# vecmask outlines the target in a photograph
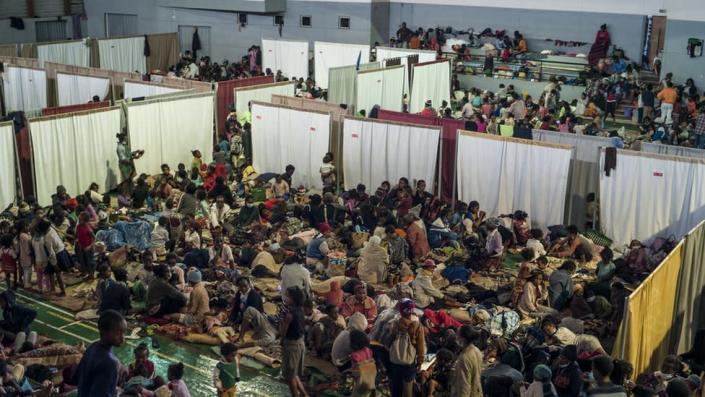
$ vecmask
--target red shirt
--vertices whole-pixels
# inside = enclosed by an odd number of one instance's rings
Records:
[[[76,239],[78,247],[82,249],[85,249],[92,245],[95,240],[91,226],[88,224],[80,224],[76,226]]]

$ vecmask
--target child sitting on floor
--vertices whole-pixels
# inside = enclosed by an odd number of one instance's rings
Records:
[[[145,369],[146,373],[145,377],[149,379],[153,378],[155,374],[155,364],[149,358],[150,352],[148,347],[146,343],[140,343],[133,351],[135,359],[128,367],[129,377],[131,378],[137,375],[136,371],[138,366],[142,365]]]
[[[167,372],[169,383],[169,388],[172,392],[171,397],[190,397],[190,393],[187,386],[183,380],[182,381],[184,370],[184,363],[177,363],[169,366]]]
[[[219,397],[236,397],[236,384],[239,380],[239,372],[236,361],[237,347],[232,343],[226,343],[221,346],[220,351],[222,358],[215,367],[214,378],[214,385],[217,390]]]

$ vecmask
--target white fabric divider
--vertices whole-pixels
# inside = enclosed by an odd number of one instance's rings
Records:
[[[2,75],[4,100],[6,112],[19,111],[23,111],[28,112],[42,109],[47,107],[47,82],[45,70],[21,67],[5,64]]]
[[[110,70],[124,72],[133,72],[146,73],[146,58],[144,55],[145,39],[143,36],[133,37],[113,39],[98,39],[100,68]]]
[[[406,177],[413,185],[418,180],[425,180],[427,189],[432,189],[434,184],[440,133],[440,127],[434,127],[357,118],[346,118],[344,122],[343,145],[343,169],[346,189],[352,189],[359,183],[365,184],[370,189],[374,189],[384,181],[396,182],[400,177]]]
[[[16,155],[14,137],[14,128],[12,122],[0,123],[0,187],[0,210],[7,208],[10,204],[14,202],[17,194],[16,177]]]
[[[437,55],[435,51],[397,48],[385,47],[376,47],[376,60],[384,65],[387,59],[396,58],[401,58],[401,64],[406,65],[408,61],[407,56],[418,55],[419,57],[418,62],[422,63],[434,61],[437,59]]]
[[[534,129],[532,133],[534,141],[539,141],[548,143],[569,145],[575,147],[575,154],[572,161],[566,209],[566,220],[568,224],[574,224],[582,228],[586,222],[586,215],[587,195],[594,192],[597,197],[599,186],[599,160],[601,147],[614,147],[612,138],[565,133],[554,131],[538,130]]]
[[[159,85],[160,84],[125,80],[124,85],[124,93],[123,95],[124,99],[132,98],[147,97],[158,95],[168,94],[183,91],[183,88],[178,88]]]
[[[253,166],[258,173],[271,172],[281,173],[289,163],[296,167],[292,182],[294,187],[301,185],[318,190],[322,189],[322,182],[320,176],[320,167],[322,159],[329,150],[330,130],[331,123],[330,114],[293,109],[288,107],[255,102],[252,106],[252,134]]]
[[[444,99],[450,105],[450,61],[443,61],[422,65],[414,65],[412,71],[412,80],[411,97],[409,103],[410,113],[416,113],[423,110],[425,101],[431,99],[433,108],[438,108]]]
[[[269,68],[275,76],[278,71],[282,71],[283,75],[291,79],[294,77],[307,79],[309,75],[309,45],[308,41],[295,41],[267,39],[262,38],[262,59],[264,72]]]
[[[92,101],[93,96],[98,96],[102,100],[107,98],[111,84],[110,78],[80,75],[57,72],[56,77],[58,105],[63,106],[82,104]]]
[[[639,150],[642,152],[684,157],[705,159],[705,150],[701,149],[679,146],[668,145],[648,142],[639,142]]]
[[[159,172],[161,164],[167,163],[174,169],[178,163],[190,164],[191,158],[191,151],[198,149],[202,153],[204,163],[209,164],[212,160],[213,136],[213,93],[201,93],[197,94],[180,96],[175,98],[147,100],[138,102],[127,103],[127,123],[132,151],[141,149],[145,151],[143,157],[135,161],[135,165],[137,173],[155,174]]]
[[[674,236],[677,241],[705,218],[705,186],[702,182],[705,178],[705,164],[703,160],[643,153],[618,149],[616,168],[611,171],[609,176],[602,170],[600,174],[600,206],[601,224],[603,231],[614,243],[615,247],[627,245],[633,238],[648,244],[657,236],[665,237]],[[600,170],[604,167],[605,153],[604,148],[601,153]]]
[[[77,41],[47,44],[37,44],[37,53],[40,66],[44,67],[44,62],[49,62],[86,67],[90,67],[90,48],[85,40]]]
[[[571,157],[573,152],[572,146],[555,145],[491,136],[484,134],[461,132],[457,144],[457,182],[459,198],[465,202],[477,200],[484,211],[490,216],[511,213],[516,210],[522,210],[528,213],[532,226],[546,230],[547,226],[563,223],[564,209]]]
[[[369,62],[370,45],[337,43],[316,41],[314,43],[314,68],[316,85],[324,89],[328,89],[329,68],[358,64],[358,58],[361,64]]]
[[[255,101],[271,103],[272,99],[272,95],[277,95],[293,97],[295,96],[295,82],[284,82],[258,85],[246,87],[234,88],[234,95],[237,114],[241,115],[248,111],[248,104]]]
[[[328,102],[339,104],[346,104],[351,106],[355,102],[357,73],[367,70],[374,69],[378,69],[380,64],[376,62],[365,63],[360,65],[358,70],[356,65],[337,67],[329,69],[328,86]]]
[[[374,105],[379,105],[383,109],[395,111],[402,111],[403,103],[404,83],[406,74],[406,67],[400,65],[387,68],[360,72],[357,74],[355,111],[365,110],[368,114]]]
[[[55,191],[57,185],[65,186],[69,195],[76,196],[86,191],[91,183],[98,183],[103,191],[109,191],[117,185],[119,177],[119,170],[116,152],[116,135],[121,131],[121,110],[116,107],[110,109],[75,113],[32,119],[29,122],[32,144],[32,154],[35,161],[35,181],[38,202],[42,205],[51,204],[51,196]]]

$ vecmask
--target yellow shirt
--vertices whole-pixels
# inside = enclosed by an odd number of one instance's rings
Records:
[[[672,104],[676,102],[678,96],[677,91],[673,88],[666,87],[659,92],[657,96],[658,99],[665,103]]]

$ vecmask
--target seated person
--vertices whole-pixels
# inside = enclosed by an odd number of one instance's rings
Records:
[[[568,232],[568,236],[559,240],[553,245],[549,251],[549,255],[561,258],[571,258],[576,259],[582,262],[592,261],[592,242],[588,239],[579,233],[577,226],[571,225],[567,227]]]
[[[236,324],[240,324],[243,320],[244,312],[251,306],[261,313],[264,312],[262,297],[260,295],[252,286],[249,278],[245,277],[239,277],[236,282],[238,293],[236,294],[234,304],[230,316],[231,323]]]
[[[30,332],[29,328],[37,315],[36,311],[21,305],[16,302],[15,294],[11,290],[7,290],[0,293],[0,306],[2,309],[3,318],[0,322],[0,333],[3,343],[9,343],[15,340],[18,334],[23,332],[28,336]]]
[[[98,314],[107,310],[115,310],[125,315],[131,310],[130,291],[127,282],[128,273],[124,268],[118,268],[113,271],[115,281],[109,284],[102,294],[101,302],[98,308]]]
[[[149,359],[150,353],[149,349],[146,343],[140,343],[133,351],[134,357],[134,361],[129,364],[128,369],[128,379],[138,375],[137,372],[137,368],[141,366],[146,370],[144,377],[150,379],[154,377],[155,373],[155,363]]]
[[[333,343],[336,338],[345,328],[345,320],[339,314],[339,307],[333,304],[327,304],[325,308],[325,316],[313,326],[311,340],[311,349],[318,357],[329,360]]]
[[[146,306],[148,314],[154,317],[159,317],[179,312],[186,305],[187,301],[186,297],[168,282],[171,276],[169,268],[165,265],[156,265],[154,268],[154,278],[149,284],[147,289]]]
[[[527,221],[528,214],[520,210],[515,211],[512,217],[512,228],[515,235],[516,241],[518,245],[525,245],[530,237],[530,227]]]
[[[238,348],[242,348],[256,346],[267,346],[276,342],[276,331],[265,315],[254,307],[250,306],[243,312],[242,319],[240,326],[240,331],[238,335],[234,340],[237,344]],[[246,333],[251,330],[253,332],[251,341],[238,343],[243,340]]]
[[[576,270],[576,264],[570,260],[565,262],[549,276],[549,286],[548,290],[551,304],[550,306],[557,310],[561,310],[566,306],[573,294],[573,285],[572,276]]]
[[[531,238],[527,240],[526,245],[527,248],[532,248],[534,256],[532,260],[535,260],[542,256],[546,255],[546,251],[544,246],[542,242],[544,235],[542,229],[531,229],[530,232]]]
[[[600,260],[597,265],[595,274],[596,278],[594,282],[588,285],[589,290],[608,299],[610,296],[611,284],[616,271],[616,266],[613,261],[613,254],[612,250],[608,248],[604,248],[599,254]]]
[[[344,318],[348,318],[355,313],[360,313],[364,315],[369,324],[373,324],[377,315],[377,311],[375,301],[367,295],[367,288],[365,284],[360,282],[355,285],[354,294],[346,298],[342,304],[340,311]]]

